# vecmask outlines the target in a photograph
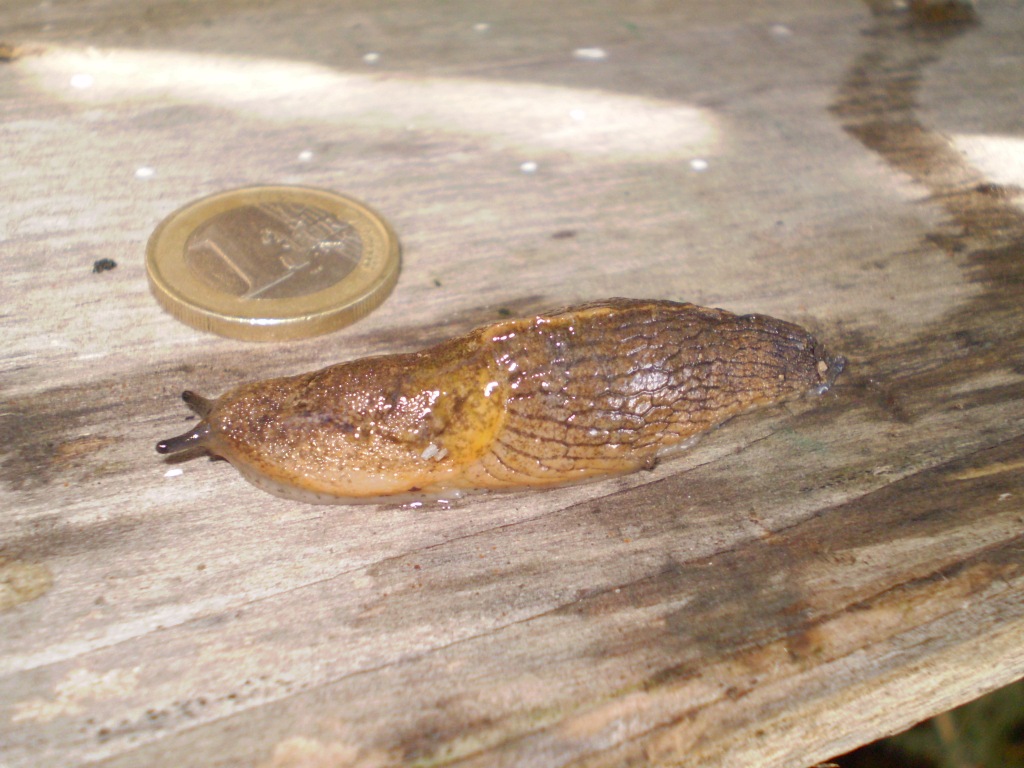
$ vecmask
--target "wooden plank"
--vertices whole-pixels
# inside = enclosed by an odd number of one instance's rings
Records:
[[[0,210],[4,343],[0,371],[0,766],[590,765],[808,766],[1024,676],[1024,317],[1021,194],[964,154],[1013,123],[1023,55],[1012,42],[1022,23],[1011,2],[988,4],[984,24],[926,24],[875,3],[873,16],[857,3],[683,4],[639,10],[613,2],[528,9],[412,3],[353,11],[310,3],[128,5],[107,0],[60,9],[17,1],[0,10],[0,26],[23,55],[1,66],[4,204]],[[364,354],[413,349],[496,317],[615,294],[687,299],[804,322],[851,360],[833,393],[736,419],[680,458],[640,474],[545,493],[480,496],[448,509],[316,507],[275,499],[248,486],[222,461],[163,465],[151,445],[189,423],[176,395],[186,385],[212,395],[241,380],[297,371]],[[147,235],[163,214],[203,192],[263,180],[331,186],[367,199],[390,218],[404,239],[404,272],[391,300],[360,324],[326,339],[261,347],[199,335],[163,315],[147,293],[141,255]],[[606,60],[573,59],[581,47],[603,47]],[[98,257],[119,261],[114,272],[91,273]],[[75,74],[94,78],[88,87],[69,87]]]

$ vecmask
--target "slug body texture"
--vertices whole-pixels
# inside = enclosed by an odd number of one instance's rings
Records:
[[[647,467],[694,436],[748,409],[813,391],[825,392],[843,368],[843,358],[833,358],[800,326],[760,315],[738,316],[722,310],[665,301],[611,299],[527,318],[501,321],[416,353],[378,356],[335,365],[316,372],[242,385],[211,402],[187,392],[184,399],[203,418],[193,430],[157,445],[162,454],[197,447],[228,460],[251,482],[276,494],[314,502],[384,501],[457,496],[469,491],[554,486]]]

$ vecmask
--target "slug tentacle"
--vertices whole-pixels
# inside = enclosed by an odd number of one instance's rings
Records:
[[[181,395],[182,399],[193,412],[201,418],[206,418],[214,406],[216,401],[205,398],[189,390],[184,390]]]
[[[181,435],[164,440],[158,443],[156,447],[157,452],[163,454],[172,454],[181,452],[191,448],[205,447],[205,443],[210,436],[210,427],[205,421],[201,421],[191,430]]]
[[[187,391],[181,397],[203,420],[190,432],[157,445],[160,454],[197,447],[228,460],[252,483],[280,495],[316,502],[382,501],[417,497],[450,497],[473,491],[555,486],[645,468],[692,443],[699,434],[748,409],[831,388],[846,360],[829,355],[813,336],[797,325],[762,315],[738,316],[727,311],[665,301],[610,299],[526,318],[505,320],[416,353],[381,356],[343,363],[312,373],[242,385],[211,401]]]

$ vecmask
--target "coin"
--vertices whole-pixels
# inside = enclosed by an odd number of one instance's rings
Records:
[[[363,203],[328,190],[295,186],[256,186],[226,191],[191,202],[170,215],[157,226],[147,244],[147,272],[152,292],[160,304],[177,319],[193,327],[237,339],[265,341],[304,338],[333,331],[365,316],[383,301],[396,283],[400,266],[398,238],[384,219]]]

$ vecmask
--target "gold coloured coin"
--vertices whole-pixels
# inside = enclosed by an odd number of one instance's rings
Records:
[[[362,203],[330,191],[296,186],[260,186],[231,190],[193,201],[165,218],[154,231],[147,244],[147,272],[151,289],[160,304],[177,319],[195,328],[238,339],[266,341],[305,338],[338,329],[365,316],[384,300],[396,283],[401,263],[397,236],[383,218]]]

